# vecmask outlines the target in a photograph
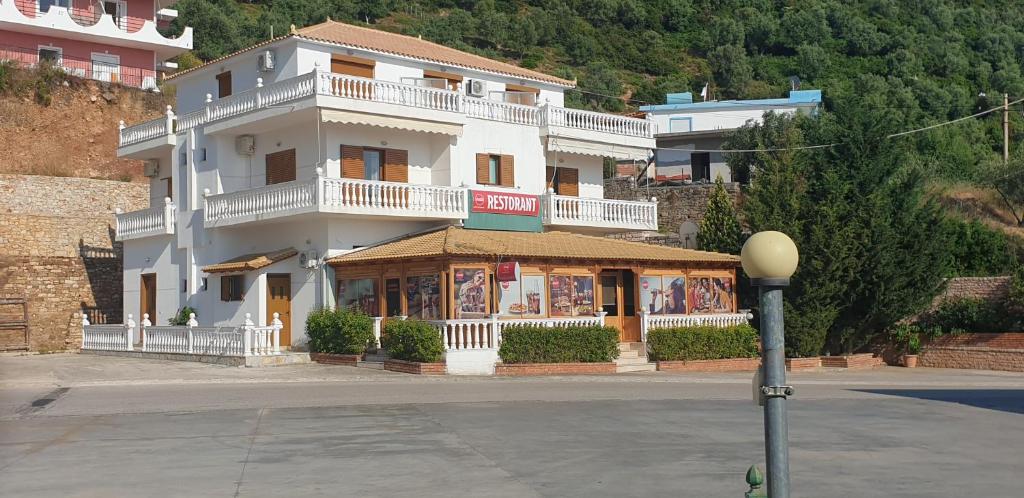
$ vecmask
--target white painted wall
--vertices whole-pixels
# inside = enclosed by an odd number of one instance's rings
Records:
[[[674,118],[691,118],[691,127],[689,131],[702,131],[724,129],[732,129],[741,127],[749,121],[760,123],[765,112],[772,111],[784,114],[794,114],[799,108],[795,106],[745,106],[741,108],[712,108],[704,110],[676,110],[654,111],[648,112],[657,125],[658,133],[668,133],[672,131],[670,120]]]
[[[142,322],[141,300],[141,274],[156,273],[157,295],[157,315],[153,321],[154,325],[167,325],[167,320],[174,316],[181,305],[183,294],[181,293],[179,268],[183,262],[183,252],[176,249],[173,244],[174,236],[161,236],[123,241],[124,264],[123,268],[123,306],[125,320],[130,312],[138,323]]]

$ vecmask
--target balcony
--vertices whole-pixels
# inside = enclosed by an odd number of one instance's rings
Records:
[[[0,30],[6,30],[43,35],[54,35],[55,31],[60,32],[60,37],[87,42],[92,42],[131,48],[136,48],[155,51],[157,59],[166,59],[192,49],[193,44],[192,28],[186,27],[178,38],[167,38],[158,32],[156,21],[124,16],[116,18],[110,15],[91,11],[54,6],[50,6],[47,12],[39,12],[38,3],[26,0],[0,0]]]
[[[338,112],[339,117],[330,120],[351,120],[356,116],[377,115],[388,121],[380,125],[443,132],[464,125],[468,118],[495,121],[537,128],[540,136],[548,138],[548,149],[573,153],[624,158],[646,159],[649,150],[655,146],[653,122],[643,119],[545,105],[530,106],[471,97],[452,91],[349,76],[320,71],[312,72],[264,86],[261,79],[257,79],[257,87],[222,99],[214,100],[208,94],[206,107],[175,117],[174,126],[167,128],[166,133],[179,133],[201,126],[209,126],[205,132],[219,132],[232,127],[282,114],[282,106],[311,98],[316,106],[353,112]],[[121,146],[130,145],[133,137],[149,133],[135,128],[152,124],[144,124],[121,129]],[[266,116],[253,115],[259,112],[267,112]]]
[[[658,230],[657,202],[631,201],[564,196],[550,193],[542,197],[543,211],[543,222],[545,226],[575,229],[599,229],[604,232],[621,230],[625,231]]]
[[[400,219],[458,220],[468,217],[466,188],[434,185],[417,185],[401,183],[325,177],[318,167],[318,174],[311,178],[222,194],[205,195],[204,226],[208,228],[226,226],[311,213],[322,213],[365,216],[384,216]]]
[[[164,205],[142,210],[124,213],[120,212],[116,213],[116,241],[122,241],[161,235],[173,235],[175,231],[175,214],[176,208],[169,198],[164,198]]]

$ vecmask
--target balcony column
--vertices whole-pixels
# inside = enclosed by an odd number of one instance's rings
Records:
[[[258,76],[257,80],[255,94],[256,109],[259,109],[263,107],[262,102],[262,93],[260,89],[263,87],[263,78]]]
[[[174,214],[175,210],[175,206],[170,197],[164,197],[164,214],[163,218],[164,224],[164,229],[165,233],[170,234],[174,232],[174,226],[175,218]]]
[[[166,134],[170,135],[174,133],[174,125],[175,115],[173,111],[171,105],[167,105],[165,114],[166,118],[165,126]]]

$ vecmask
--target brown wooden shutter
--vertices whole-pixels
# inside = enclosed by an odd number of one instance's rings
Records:
[[[342,178],[364,179],[364,174],[363,147],[343,145],[341,147]]]
[[[406,150],[392,149],[385,149],[383,181],[408,183],[408,154]]]
[[[221,301],[231,301],[231,280],[229,276],[222,276],[220,279],[220,297]]]
[[[169,198],[174,199],[173,192],[173,182],[172,177],[165,178],[166,182],[166,197]]]
[[[223,72],[215,76],[218,83],[218,98],[223,98],[231,95],[232,91],[232,84],[231,71]]]
[[[265,155],[266,157],[266,184],[268,185],[292,181],[296,180],[296,153],[294,148]]]
[[[331,61],[331,73],[341,74],[373,79],[374,77],[375,60],[334,54]]]
[[[514,162],[514,156],[510,155],[500,155],[499,176],[499,184],[508,187],[515,187]]]
[[[487,154],[482,154],[478,153],[476,156],[476,180],[478,184],[484,185],[489,183],[489,162],[490,156]]]
[[[559,195],[574,196],[579,196],[579,189],[578,185],[579,181],[579,173],[577,168],[558,168],[558,180],[559,184],[558,191]]]

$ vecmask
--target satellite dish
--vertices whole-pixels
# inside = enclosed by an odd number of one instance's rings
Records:
[[[689,249],[697,249],[697,235],[699,231],[698,225],[691,221],[686,221],[681,224],[679,231],[680,241],[681,247]]]

